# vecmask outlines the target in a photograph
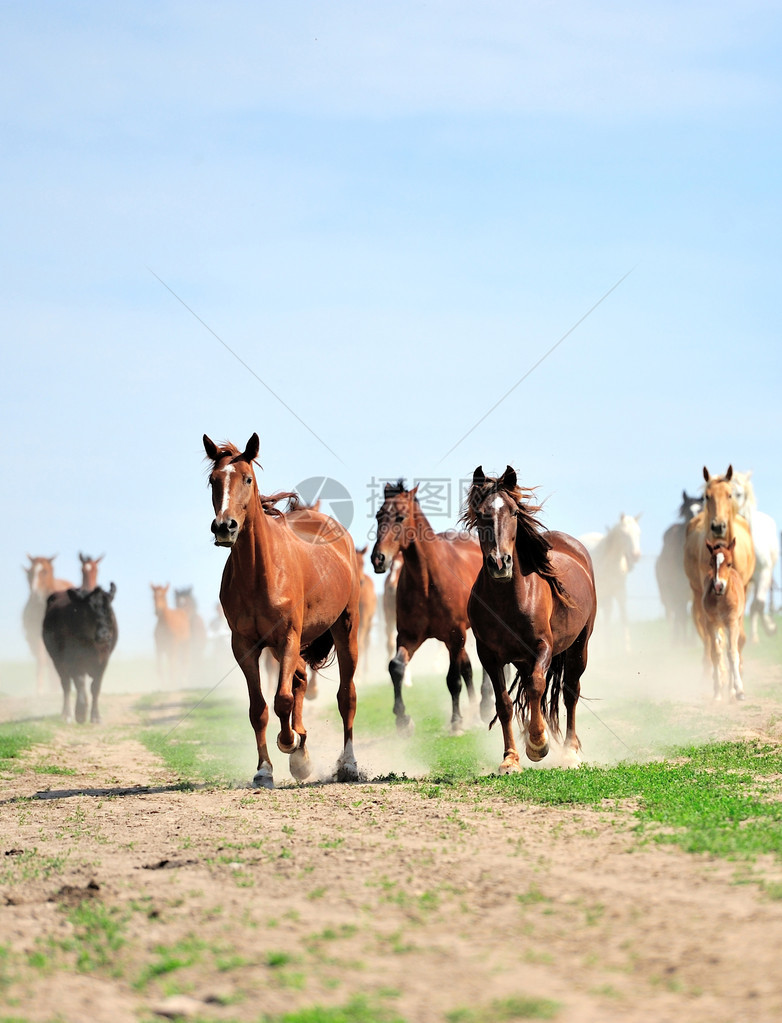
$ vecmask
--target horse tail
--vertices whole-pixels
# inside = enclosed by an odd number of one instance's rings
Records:
[[[560,699],[563,689],[565,666],[566,650],[553,657],[546,676],[546,688],[541,699],[541,712],[548,723],[554,736],[560,737],[559,716]],[[516,676],[508,691],[513,700],[515,712],[519,723],[523,727],[526,720],[529,698],[526,688],[521,684],[521,673],[517,672]]]
[[[566,654],[566,650],[552,657],[552,662],[547,673],[547,683],[546,692],[541,703],[541,709],[553,732],[558,738],[560,736],[559,717],[560,700],[563,689]]]
[[[327,630],[301,650],[301,655],[309,667],[315,670],[319,670],[332,662],[335,654],[333,637],[330,630]]]

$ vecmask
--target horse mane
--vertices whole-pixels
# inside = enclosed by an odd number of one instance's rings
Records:
[[[409,493],[406,487],[404,477],[399,477],[395,483],[389,482],[385,484],[383,497],[384,501],[394,497]],[[415,503],[418,504],[417,494],[414,498]]]
[[[477,530],[479,526],[478,507],[492,494],[504,494],[511,498],[517,509],[517,526],[515,544],[522,570],[526,574],[533,572],[544,578],[563,604],[568,607],[574,606],[550,562],[551,545],[544,535],[545,528],[536,516],[542,509],[542,505],[530,503],[537,489],[519,486],[509,487],[502,477],[494,478],[486,477],[483,483],[473,483],[468,492],[465,510],[459,520],[471,530]]]
[[[259,499],[263,510],[266,515],[278,517],[282,516],[296,510],[300,507],[301,501],[299,494],[295,492],[284,492],[280,491],[270,495],[263,495],[259,494]],[[287,499],[288,504],[284,511],[276,507],[279,502]]]

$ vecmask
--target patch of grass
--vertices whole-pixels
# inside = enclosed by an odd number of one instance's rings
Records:
[[[51,724],[44,722],[19,722],[0,724],[0,769],[7,769],[11,766],[8,762],[18,759],[25,751],[38,744],[46,742],[51,739],[53,728]]]
[[[68,952],[74,952],[76,969],[80,972],[106,971],[115,976],[121,973],[119,952],[125,943],[124,931],[127,920],[126,915],[95,900],[86,899],[77,906],[67,911],[67,916],[74,929],[74,937],[58,943],[60,948]]]
[[[33,772],[37,774],[59,776],[73,776],[79,773],[76,769],[63,767],[53,764],[40,763],[32,766]]]
[[[520,1020],[554,1020],[560,1011],[559,1003],[543,998],[530,998],[517,996],[494,1001],[486,1008],[460,1008],[446,1014],[447,1023],[509,1023]]]
[[[639,833],[658,842],[675,844],[688,851],[706,853],[727,858],[750,858],[767,853],[782,859],[782,748],[757,741],[713,743],[705,746],[687,747],[672,751],[672,759],[646,764],[625,763],[609,768],[583,766],[578,770],[525,771],[513,776],[482,778],[479,783],[508,798],[555,805],[582,805],[613,809],[632,799]]]
[[[138,990],[145,988],[151,980],[167,975],[183,968],[189,967],[199,961],[206,946],[205,942],[193,936],[189,936],[171,945],[158,945],[154,947],[155,960],[149,964],[144,969],[133,985]]]
[[[315,1006],[280,1015],[263,1015],[258,1023],[407,1023],[404,1019],[377,1002],[358,996],[342,1007],[325,1007]]]

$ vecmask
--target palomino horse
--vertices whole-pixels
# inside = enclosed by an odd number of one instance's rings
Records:
[[[733,557],[736,541],[735,535],[730,543],[705,541],[709,555],[709,567],[703,583],[702,604],[708,647],[713,669],[714,699],[720,701],[726,672],[724,666],[724,646],[726,637],[730,680],[728,694],[738,700],[745,698],[741,674],[742,651],[746,640],[744,625],[745,591],[739,574],[733,566]]]
[[[359,663],[363,678],[368,672],[371,631],[377,607],[377,594],[372,579],[364,570],[364,559],[368,549],[366,544],[363,548],[355,550],[359,561],[360,581],[358,649]]]
[[[82,580],[81,589],[87,591],[95,589],[97,585],[98,567],[105,555],[102,555],[98,558],[93,558],[89,555],[85,555],[79,552],[79,556],[82,572]]]
[[[506,688],[504,666],[509,663],[517,669],[515,707],[523,726],[527,757],[538,762],[549,752],[546,719],[553,733],[559,734],[559,700],[563,697],[567,714],[565,750],[576,764],[581,746],[576,733],[575,713],[597,608],[595,584],[589,552],[578,540],[562,532],[544,531],[535,516],[540,509],[527,501],[535,491],[518,486],[516,473],[509,465],[500,478],[486,477],[480,465],[475,471],[462,521],[478,532],[483,564],[471,592],[468,609],[480,660],[493,682],[497,715],[503,728],[504,753],[500,774],[520,770],[520,760],[512,729],[514,701]]]
[[[51,669],[51,662],[42,639],[42,627],[48,598],[52,593],[65,591],[74,586],[71,582],[55,578],[53,565],[56,555],[50,558],[27,556],[30,562],[29,566],[23,566],[29,584],[29,595],[23,611],[23,625],[25,636],[36,663],[36,688],[39,695],[46,690],[47,676]]]
[[[277,747],[290,756],[290,770],[296,780],[305,780],[312,774],[302,713],[307,680],[305,664],[321,666],[334,647],[339,665],[338,707],[343,723],[344,748],[337,765],[338,780],[357,781],[358,771],[353,751],[353,726],[356,704],[354,677],[356,667],[360,580],[354,544],[348,532],[329,516],[307,509],[282,514],[272,506],[266,508],[258,491],[253,464],[259,452],[259,435],[253,434],[242,453],[229,442],[218,446],[206,434],[202,440],[211,465],[209,478],[215,515],[211,528],[217,545],[231,548],[222,577],[220,599],[231,629],[233,653],[246,678],[250,703],[250,720],[256,736],[259,763],[253,780],[256,787],[273,787],[273,772],[266,741],[269,710],[261,689],[259,654],[264,647],[271,646],[280,665],[274,708],[280,723]]]
[[[151,584],[155,613],[157,620],[154,632],[158,674],[161,681],[166,680],[171,684],[183,684],[189,672],[191,631],[189,613],[183,608],[173,608],[168,605],[169,584],[163,585]]]
[[[590,533],[582,535],[579,539],[591,554],[600,610],[600,621],[608,630],[613,602],[617,604],[625,649],[630,650],[630,637],[626,603],[627,575],[641,558],[639,522],[641,515],[633,516],[621,513],[617,523],[604,534]]]
[[[765,631],[772,636],[776,631],[777,627],[768,607],[775,567],[780,555],[779,531],[775,522],[771,516],[757,509],[757,503],[750,478],[751,472],[734,472],[732,482],[734,503],[737,511],[747,522],[751,531],[756,563],[751,582],[754,589],[750,610],[750,633],[753,643],[759,642],[758,620],[762,620]]]
[[[691,593],[690,586],[683,569],[683,560],[687,523],[701,511],[702,503],[700,497],[692,497],[682,490],[682,502],[678,512],[679,520],[667,528],[663,536],[662,549],[655,563],[655,573],[661,601],[665,611],[666,619],[671,623],[673,643],[681,643],[685,641],[687,633],[688,609]]]
[[[755,557],[750,530],[745,520],[736,513],[732,493],[733,468],[730,464],[725,475],[712,477],[704,465],[704,508],[687,525],[684,555],[684,569],[691,587],[693,618],[699,635],[706,644],[707,634],[702,599],[704,579],[709,569],[710,559],[707,542],[724,541],[727,545],[735,538],[736,542],[732,552],[733,566],[737,572],[746,591],[755,569]]]
[[[407,491],[400,479],[397,484],[386,484],[383,504],[377,514],[377,538],[370,558],[377,574],[387,572],[398,552],[402,552],[403,562],[398,581],[396,605],[396,653],[388,665],[394,689],[394,711],[398,730],[410,733],[414,727],[411,717],[407,715],[402,695],[403,678],[409,661],[426,639],[435,638],[446,645],[450,657],[446,680],[452,701],[451,731],[456,735],[463,729],[459,704],[462,678],[465,684],[470,702],[475,703],[471,665],[465,649],[466,633],[469,627],[467,601],[481,562],[480,548],[474,537],[453,530],[435,535],[416,498],[417,487]]]

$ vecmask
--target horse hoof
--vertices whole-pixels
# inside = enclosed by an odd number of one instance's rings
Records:
[[[309,753],[306,749],[299,748],[291,754],[289,764],[291,774],[296,781],[303,782],[307,780],[311,775],[312,771]]]
[[[581,765],[581,757],[579,752],[571,748],[569,749],[566,748],[563,753],[562,762],[562,767],[568,769],[578,769]]]
[[[494,702],[490,700],[486,701],[482,700],[480,706],[480,718],[483,723],[488,724],[492,721],[495,715],[496,711]]]
[[[252,784],[254,789],[274,789],[273,773],[269,766],[264,765],[254,775]]]
[[[463,724],[461,720],[452,721],[450,727],[450,732],[451,736],[456,737],[464,735],[464,729]]]
[[[397,731],[400,736],[407,737],[412,736],[415,730],[415,726],[412,718],[408,715],[404,715],[397,717],[396,722]]]
[[[736,701],[744,701],[745,699],[745,693],[742,691],[737,693],[736,692],[735,697]]]
[[[501,764],[498,769],[498,773],[501,775],[507,775],[513,773],[517,773],[521,771],[520,763],[517,758],[506,758]]]
[[[288,746],[283,743],[281,737],[281,732],[277,738],[277,746],[280,751],[285,754],[291,754],[298,749],[301,743],[301,738],[298,733],[293,732],[294,739],[292,743]]]
[[[352,783],[359,781],[359,774],[357,765],[355,760],[347,761],[339,760],[336,772],[336,780],[341,783]]]
[[[549,751],[549,747],[548,742],[544,742],[540,748],[535,748],[528,744],[526,746],[526,754],[530,761],[534,762],[538,762],[544,759],[547,755]]]

